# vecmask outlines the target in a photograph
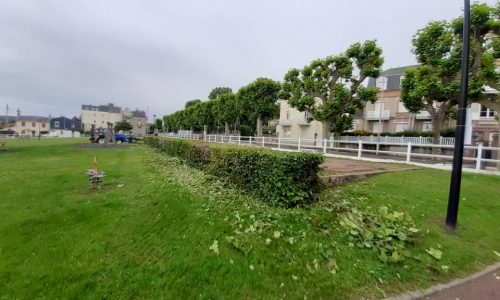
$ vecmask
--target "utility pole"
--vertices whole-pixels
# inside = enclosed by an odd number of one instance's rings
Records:
[[[457,120],[453,161],[448,204],[446,220],[446,228],[451,232],[456,232],[460,192],[461,186],[462,170],[464,146],[464,139],[466,115],[468,88],[470,40],[470,0],[464,0],[463,42],[461,68],[461,80],[460,95],[458,105]]]

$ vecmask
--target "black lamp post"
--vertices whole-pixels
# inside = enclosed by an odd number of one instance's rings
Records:
[[[466,113],[468,88],[470,35],[470,0],[464,0],[464,11],[463,34],[463,44],[461,66],[461,81],[460,96],[458,104],[457,121],[452,171],[446,220],[446,227],[451,232],[456,232],[461,183],[464,147],[464,140]]]

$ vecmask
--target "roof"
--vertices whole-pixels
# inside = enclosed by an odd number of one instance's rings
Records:
[[[144,111],[136,110],[134,111],[132,111],[132,115],[135,117],[141,117],[146,118],[146,113]]]
[[[399,76],[403,75],[406,69],[419,67],[419,65],[408,65],[406,66],[397,67],[393,68],[390,68],[382,72],[382,75],[387,77],[390,76]]]
[[[19,121],[36,122],[48,122],[50,118],[42,116],[26,115],[20,115],[22,116],[18,116],[17,119]]]
[[[121,107],[114,106],[113,103],[110,103],[106,105],[101,105],[95,106],[90,104],[88,105],[82,105],[82,110],[86,110],[103,112],[120,113],[121,113]]]

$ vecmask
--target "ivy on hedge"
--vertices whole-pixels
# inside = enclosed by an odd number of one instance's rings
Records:
[[[273,151],[265,148],[248,147],[228,145],[210,144],[200,142],[165,138],[149,137],[144,140],[146,144],[157,148],[169,155],[179,157],[191,166],[202,169],[214,175],[224,179],[248,191],[264,201],[275,205],[289,207],[310,203],[316,200],[317,194],[320,189],[321,183],[317,173],[324,158],[318,154]]]

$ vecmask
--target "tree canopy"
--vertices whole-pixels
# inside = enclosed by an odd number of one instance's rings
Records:
[[[193,106],[201,102],[203,102],[199,99],[192,99],[194,100],[190,100],[186,102],[185,107],[186,108],[191,107],[189,106]]]
[[[378,89],[365,87],[361,84],[368,77],[376,77],[380,75],[383,62],[382,49],[378,47],[375,40],[370,40],[363,43],[356,43],[351,46],[342,54],[315,60],[301,70],[292,68],[285,76],[282,91],[280,95],[283,99],[287,99],[289,104],[300,111],[310,111],[312,118],[323,122],[323,137],[326,138],[330,131],[340,133],[351,128],[353,120],[352,116],[357,110],[362,109],[367,101],[376,101]]]
[[[413,46],[412,50],[421,66],[406,71],[402,83],[402,89],[401,100],[410,112],[426,111],[430,114],[433,124],[434,142],[439,143],[439,136],[443,121],[450,114],[457,103],[459,97],[462,45],[463,19],[459,18],[451,21],[430,22],[427,26],[417,31],[412,41]],[[488,35],[492,34],[497,35],[500,25],[497,14],[495,18],[495,8],[486,4],[474,3],[471,7],[471,44],[468,101],[482,101],[489,97],[484,93],[486,84],[497,89],[500,81],[499,73],[495,71],[495,56],[494,43],[490,41]]]
[[[243,87],[238,91],[237,96],[241,110],[247,114],[252,121],[256,122],[257,136],[262,136],[262,120],[275,117],[279,114],[279,107],[277,103],[278,98],[278,94],[281,88],[281,84],[279,82],[266,78],[258,78],[253,82]]]
[[[122,131],[129,131],[133,129],[132,125],[129,123],[125,121],[121,121],[123,122],[118,122],[116,123],[114,128],[115,132]]]
[[[213,89],[212,90],[208,96],[209,100],[213,100],[218,98],[221,95],[225,93],[232,93],[232,89],[228,87],[217,87]]]

